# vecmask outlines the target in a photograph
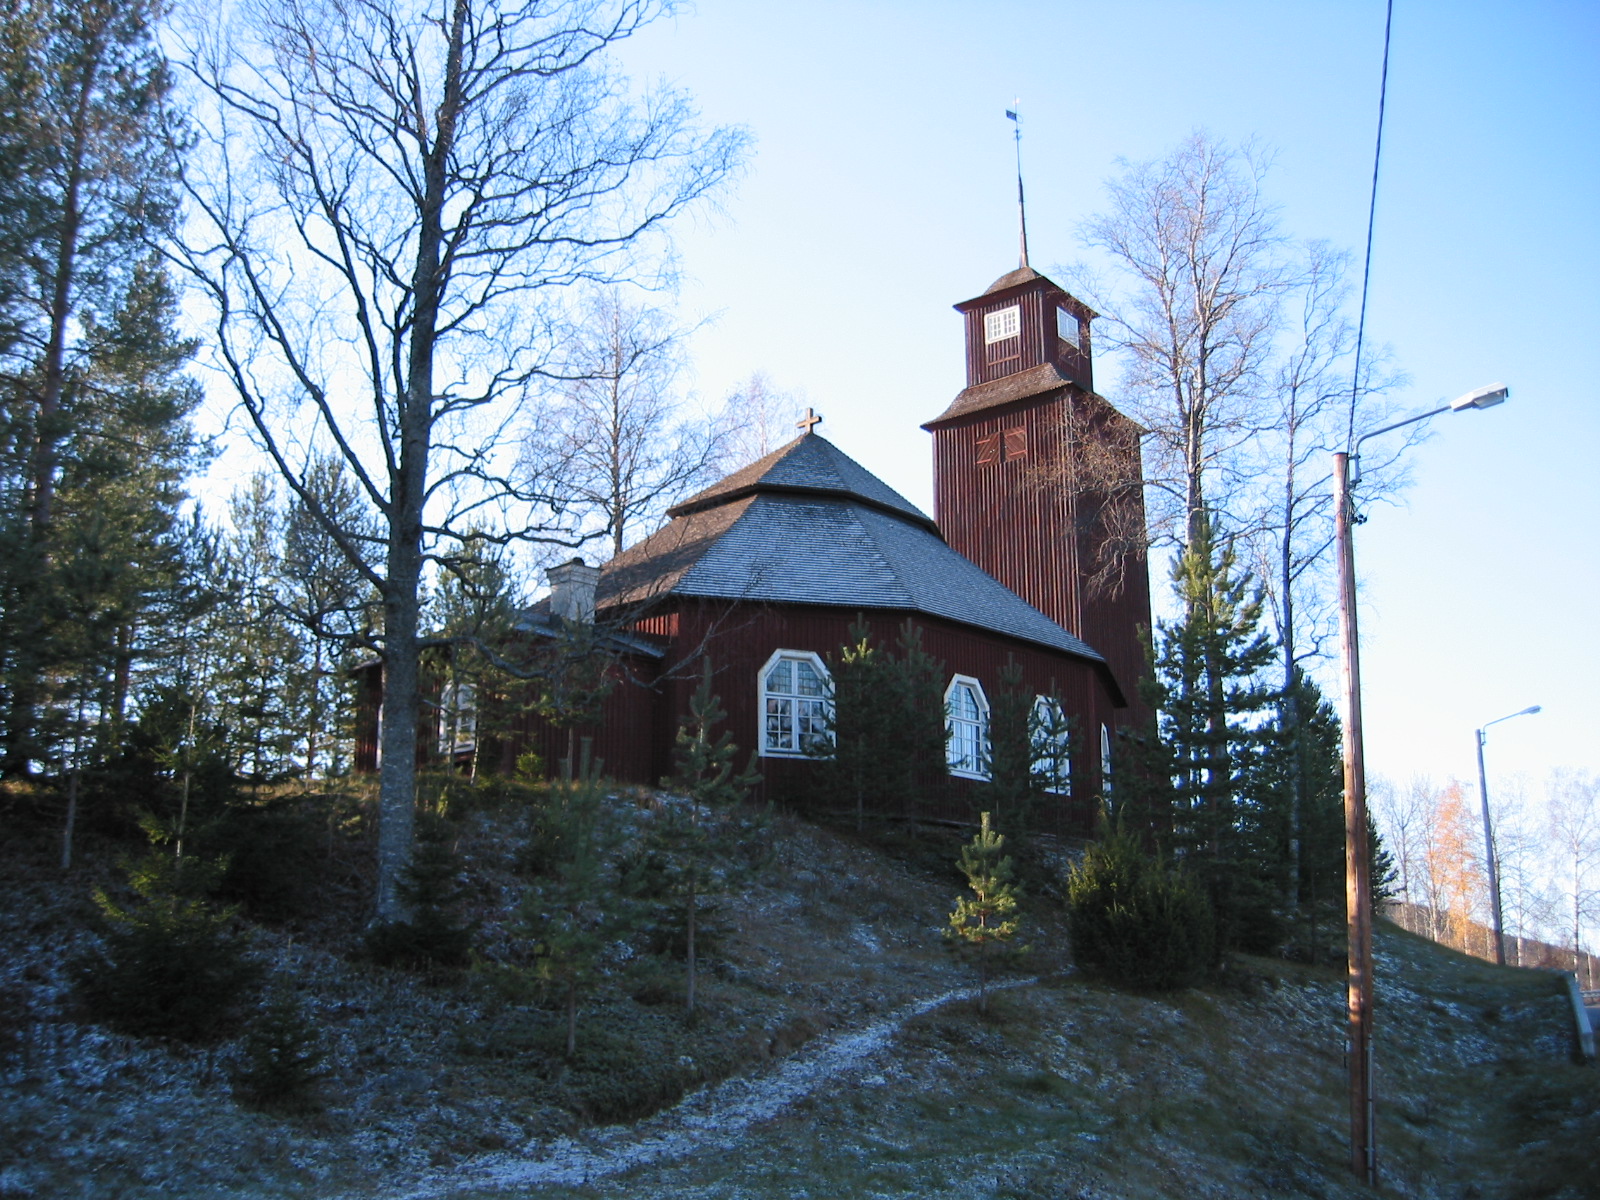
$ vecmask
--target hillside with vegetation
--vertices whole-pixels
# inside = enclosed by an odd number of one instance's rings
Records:
[[[1073,964],[1063,877],[1081,849],[1038,836],[1013,845],[1025,955],[998,960],[982,1015],[976,967],[942,936],[958,897],[974,895],[956,862],[970,831],[900,826],[857,832],[785,817],[705,809],[708,825],[740,831],[699,889],[697,1005],[688,1013],[682,889],[657,881],[635,893],[654,897],[584,970],[555,961],[531,896],[552,894],[553,803],[544,786],[435,780],[433,838],[447,883],[422,900],[440,906],[433,960],[417,948],[385,958],[364,932],[373,798],[361,790],[269,803],[288,891],[224,874],[215,897],[241,906],[228,931],[257,973],[235,1006],[187,1037],[129,1033],[89,1013],[83,973],[112,910],[137,907],[125,844],[101,837],[63,875],[44,830],[7,840],[2,896],[5,1085],[0,1196],[896,1196],[1093,1197],[1357,1195],[1345,1165],[1342,971],[1334,966],[1237,955],[1198,985],[1166,992],[1121,989]],[[1600,1131],[1600,1079],[1573,1061],[1572,1017],[1556,974],[1493,968],[1387,926],[1379,934],[1380,1139],[1388,1195],[1570,1198],[1593,1194],[1588,1151]],[[599,872],[677,842],[659,836],[687,802],[661,793],[596,787],[597,817],[628,835],[604,852]],[[26,793],[7,792],[7,827],[27,834]],[[264,1045],[301,1064],[271,1078]]]

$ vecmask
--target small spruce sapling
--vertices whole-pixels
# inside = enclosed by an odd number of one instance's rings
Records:
[[[293,1112],[313,1111],[318,1107],[317,1086],[326,1075],[326,1050],[319,1032],[288,985],[279,984],[257,1011],[243,1039],[242,1056],[231,1075],[239,1097],[262,1107]]]
[[[968,951],[976,958],[980,981],[979,1014],[987,1013],[987,984],[992,946],[998,950],[1007,948],[1020,932],[1019,889],[1012,881],[1012,859],[1002,855],[1005,838],[990,828],[990,813],[981,813],[981,830],[962,850],[957,864],[967,880],[971,894],[958,897],[946,930],[946,937],[959,949]],[[1012,953],[1023,953],[1027,947],[1018,947]]]
[[[566,1028],[565,1053],[569,1060],[576,1056],[578,1003],[581,992],[599,976],[607,950],[633,932],[639,904],[617,876],[617,831],[607,825],[604,808],[605,790],[596,766],[583,754],[576,777],[552,783],[544,828],[554,848],[542,877],[529,888],[520,910],[522,928],[535,939],[533,976],[542,988],[555,989],[563,996]]]
[[[237,907],[219,908],[209,901],[226,868],[226,861],[201,859],[192,854],[180,859],[156,849],[125,865],[134,900],[123,904],[101,889],[94,894],[106,926],[102,945],[77,964],[76,991],[94,1017],[128,1034],[203,1043],[230,1032],[259,981],[261,968],[234,927]]]
[[[1024,685],[1022,669],[1012,658],[1000,674],[1000,687],[992,703],[989,728],[989,767],[991,782],[987,792],[992,799],[993,812],[1016,833],[1028,831],[1038,788],[1035,778],[1034,718],[1035,696]]]
[[[745,801],[762,776],[754,768],[754,754],[743,772],[735,773],[734,763],[738,750],[729,731],[714,732],[727,717],[714,690],[710,657],[703,659],[701,681],[690,703],[689,720],[677,730],[674,773],[664,785],[688,798],[687,812],[680,818],[666,812],[657,840],[671,867],[672,891],[682,899],[686,939],[687,973],[686,1010],[691,1017],[695,1012],[697,972],[696,939],[700,900],[708,893],[730,887],[729,859],[737,833],[723,814]]]
[[[461,862],[453,844],[454,828],[442,817],[432,816],[418,824],[418,839],[412,861],[403,873],[398,892],[411,912],[407,920],[384,923],[369,930],[366,940],[370,955],[381,964],[428,970],[460,968],[467,963],[478,923],[461,919],[460,908],[468,893],[461,881]]]

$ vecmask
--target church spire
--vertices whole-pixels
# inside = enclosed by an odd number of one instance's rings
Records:
[[[1016,153],[1016,164],[1020,244],[1020,268],[1030,267],[1029,259],[1022,168],[1020,150],[1021,135],[1020,100],[1013,100],[1013,104],[1006,112],[1006,117],[1013,122]]]

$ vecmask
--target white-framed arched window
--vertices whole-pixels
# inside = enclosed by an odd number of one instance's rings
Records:
[[[439,753],[446,756],[471,752],[476,748],[476,732],[477,712],[475,686],[466,682],[449,682],[441,690],[439,704]]]
[[[1111,795],[1113,766],[1112,749],[1112,737],[1111,732],[1106,724],[1102,723],[1100,727],[1100,747],[1101,793],[1106,796]]]
[[[1031,773],[1037,785],[1047,794],[1071,795],[1070,725],[1059,701],[1052,696],[1036,695],[1030,723]]]
[[[980,682],[972,677],[955,675],[945,693],[947,744],[947,761],[950,774],[965,778],[986,780],[990,777],[988,735],[989,705]]]
[[[778,650],[767,660],[758,677],[758,698],[762,724],[759,754],[768,757],[808,757],[827,751],[832,708],[831,678],[821,657],[809,651]]]

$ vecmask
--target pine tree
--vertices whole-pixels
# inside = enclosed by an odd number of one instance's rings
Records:
[[[991,702],[989,771],[991,781],[985,797],[997,819],[1015,830],[1027,831],[1036,800],[1041,790],[1041,781],[1035,779],[1036,741],[1043,743],[1033,693],[1024,687],[1021,667],[1011,658],[1000,674],[1000,686]]]
[[[850,640],[831,661],[830,709],[826,736],[811,751],[819,760],[812,787],[830,803],[854,813],[858,830],[869,815],[911,815],[921,802],[938,795],[946,784],[943,667],[922,648],[920,628],[908,619],[900,627],[892,650],[875,641],[870,624],[859,616],[849,630]]]
[[[897,727],[893,730],[888,750],[898,778],[897,790],[904,815],[910,816],[921,802],[936,800],[948,786],[945,752],[948,735],[944,718],[944,682],[946,677],[943,664],[923,649],[921,628],[908,618],[900,627],[896,643],[899,652],[895,662],[896,707]]]
[[[1296,670],[1293,704],[1281,706],[1277,737],[1269,746],[1262,765],[1263,786],[1245,833],[1252,858],[1271,873],[1272,882],[1297,913],[1304,936],[1304,951],[1313,962],[1324,953],[1323,934],[1343,924],[1345,842],[1341,727],[1333,708],[1310,678]],[[1290,712],[1296,725],[1285,724]]]
[[[686,966],[686,1013],[694,1015],[697,997],[697,938],[703,901],[737,885],[741,852],[748,849],[748,822],[737,811],[761,779],[753,755],[742,773],[734,769],[738,752],[729,730],[716,731],[727,716],[714,690],[711,659],[703,658],[701,680],[691,701],[688,719],[677,731],[674,773],[662,785],[682,795],[687,804],[662,808],[652,840],[657,857],[656,872],[665,890],[679,898],[685,938]]]
[[[817,790],[832,802],[854,812],[857,831],[863,828],[868,810],[879,812],[891,787],[894,774],[887,749],[893,741],[896,706],[895,665],[873,641],[869,624],[859,614],[849,631],[850,642],[842,647],[831,667],[831,686],[826,737],[811,751],[818,761],[814,775]]]
[[[7,415],[7,493],[0,501],[7,522],[0,641],[6,689],[3,767],[13,776],[60,764],[48,714],[59,705],[52,678],[83,679],[82,662],[64,660],[65,643],[54,636],[64,567],[76,558],[73,539],[86,533],[101,543],[127,513],[92,485],[125,462],[162,462],[160,421],[153,419],[179,397],[180,412],[164,414],[167,428],[176,432],[194,398],[192,385],[173,390],[169,351],[186,360],[189,350],[172,335],[172,296],[144,247],[171,229],[173,166],[169,149],[183,141],[169,99],[170,81],[154,35],[159,9],[143,0],[42,0],[14,7],[0,18],[0,35],[9,61],[7,118],[0,122],[0,164],[14,169],[0,249],[17,257],[0,264],[0,302],[17,321],[4,338],[10,353],[3,406]],[[116,500],[160,507],[165,495],[130,486]],[[128,436],[136,429],[156,437]]]
[[[1176,853],[1197,872],[1210,890],[1222,944],[1255,950],[1271,949],[1281,935],[1271,874],[1252,860],[1246,834],[1252,813],[1262,802],[1264,758],[1274,735],[1273,714],[1278,692],[1262,682],[1262,673],[1276,661],[1271,640],[1259,631],[1263,604],[1247,573],[1239,572],[1231,544],[1217,546],[1210,518],[1196,520],[1195,535],[1173,569],[1173,586],[1183,614],[1177,621],[1160,623],[1155,659],[1160,738],[1171,754],[1174,806],[1169,837]]]
[[[990,828],[990,813],[981,814],[981,830],[962,850],[957,864],[968,883],[971,894],[958,897],[945,933],[957,947],[970,949],[977,961],[980,981],[979,1013],[987,1013],[987,984],[991,957],[999,949],[1008,947],[1020,931],[1018,887],[1012,881],[1012,859],[1002,854],[1006,838]]]
[[[576,1055],[579,995],[598,978],[606,949],[630,935],[639,919],[640,907],[627,881],[621,877],[617,831],[607,827],[604,803],[606,790],[595,765],[585,757],[573,778],[553,782],[541,832],[551,842],[542,878],[530,886],[519,910],[522,929],[534,940],[534,978],[544,987],[558,989],[564,1000],[567,1058]]]
[[[1122,986],[1164,991],[1197,983],[1214,966],[1216,922],[1206,891],[1190,874],[1147,852],[1137,836],[1117,825],[1108,825],[1066,877],[1066,890],[1074,957],[1079,965]]]
[[[441,816],[433,815],[419,822],[417,848],[399,884],[409,914],[405,920],[379,924],[368,931],[366,941],[369,952],[377,962],[432,971],[458,968],[466,965],[478,923],[463,919],[460,911],[468,893],[462,881],[462,862],[454,846],[455,828]]]

